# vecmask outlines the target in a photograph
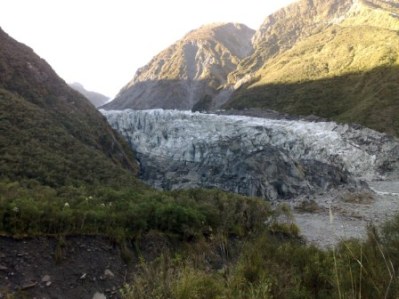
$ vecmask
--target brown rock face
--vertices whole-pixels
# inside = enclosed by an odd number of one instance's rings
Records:
[[[204,26],[187,34],[184,38],[163,51],[152,59],[147,65],[138,70],[133,80],[122,89],[115,100],[104,107],[106,109],[123,109],[127,108],[140,109],[158,108],[177,109],[191,109],[197,104],[203,105],[207,110],[207,99],[212,99],[227,82],[227,77],[230,72],[234,71],[241,60],[251,54],[253,50],[251,41],[254,31],[244,25],[228,23],[229,24],[213,24]]]

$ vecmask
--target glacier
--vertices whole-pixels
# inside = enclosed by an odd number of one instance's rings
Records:
[[[271,199],[289,199],[305,194],[326,192],[332,189],[344,187],[355,189],[365,185],[361,181],[366,181],[398,177],[399,161],[399,141],[394,137],[356,125],[340,124],[335,122],[261,118],[238,115],[207,114],[196,112],[158,109],[152,110],[129,110],[100,110],[114,129],[124,136],[134,151],[141,166],[141,178],[154,187],[168,190],[199,187],[218,188],[228,191]]]

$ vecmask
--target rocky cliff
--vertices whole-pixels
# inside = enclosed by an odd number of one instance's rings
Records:
[[[229,191],[273,199],[282,198],[289,199],[299,195],[325,191],[343,186],[355,188],[360,185],[358,179],[374,179],[386,176],[393,177],[399,175],[399,141],[391,137],[365,128],[337,124],[333,122],[312,122],[300,120],[269,119],[241,116],[216,115],[176,111],[151,110],[143,111],[124,110],[126,111],[102,111],[111,125],[127,139],[141,163],[141,177],[155,187],[166,189],[205,187],[214,187]]]
[[[145,66],[138,70],[133,80],[126,85],[112,102],[104,106],[105,109],[123,109],[127,108],[138,109],[160,108],[175,109],[191,109],[196,106],[199,110],[211,108],[211,101],[219,91],[227,82],[227,75],[235,69],[241,60],[253,52],[251,41],[254,31],[244,25],[228,23],[229,24],[211,24],[192,31],[183,38],[156,56]]]

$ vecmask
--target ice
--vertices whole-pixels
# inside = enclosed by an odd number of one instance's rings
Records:
[[[375,179],[381,175],[380,170],[381,166],[389,160],[396,159],[391,155],[398,147],[397,140],[386,135],[366,128],[360,128],[348,125],[341,125],[334,122],[313,122],[302,120],[270,119],[243,116],[207,114],[197,112],[155,109],[157,110],[145,110],[101,111],[106,117],[111,125],[125,137],[136,152],[153,156],[157,156],[178,161],[201,162],[206,156],[219,154],[215,147],[219,146],[220,142],[227,143],[233,139],[240,139],[240,148],[230,148],[227,155],[233,155],[237,150],[249,154],[262,150],[266,146],[272,146],[295,160],[316,160],[346,170],[354,176],[369,179]]]

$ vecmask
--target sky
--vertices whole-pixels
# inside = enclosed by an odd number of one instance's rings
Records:
[[[280,8],[289,4],[295,0],[203,0],[199,1],[181,0],[21,0],[0,0],[0,27],[12,37],[30,47],[51,65],[58,75],[69,83],[78,82],[84,85],[86,89],[98,92],[112,98],[118,93],[120,89],[132,79],[137,69],[146,64],[156,55],[190,31],[204,24],[216,22],[234,22],[243,23],[256,30],[267,16]]]

